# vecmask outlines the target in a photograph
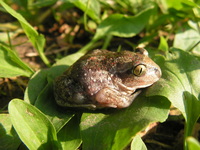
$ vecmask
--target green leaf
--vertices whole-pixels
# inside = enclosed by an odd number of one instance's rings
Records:
[[[76,7],[80,9],[84,12],[90,17],[97,22],[100,22],[100,17],[99,19],[100,13],[100,5],[98,1],[96,0],[62,0],[64,1],[73,3]]]
[[[57,140],[56,131],[52,124],[45,116],[42,112],[41,112],[35,107],[23,101],[18,99],[13,99],[9,104],[9,111],[12,123],[20,138],[26,146],[30,149],[42,149],[46,150],[47,149],[58,149],[58,145]]]
[[[132,141],[131,144],[131,150],[147,150],[147,147],[146,146],[139,135],[136,135]]]
[[[175,36],[174,42],[173,45],[174,47],[185,50],[186,51],[188,51],[192,49],[195,45],[196,44],[198,43],[200,39],[200,35],[198,29],[192,28],[187,25],[182,25],[184,26],[181,26]],[[198,52],[199,54],[200,52],[200,44],[196,46],[193,50]],[[195,24],[196,26],[198,25],[196,24]]]
[[[0,3],[6,10],[8,12],[19,21],[24,30],[24,31],[31,42],[38,52],[40,56],[44,62],[45,64],[49,66],[50,64],[48,60],[44,54],[44,53],[45,39],[43,35],[38,33],[22,16],[14,10],[1,0]]]
[[[196,139],[192,137],[188,137],[186,141],[188,146],[188,150],[200,150],[200,144]]]
[[[109,34],[114,36],[123,37],[130,37],[134,36],[140,32],[146,25],[147,24],[152,12],[154,8],[151,7],[143,11],[142,12],[135,16],[128,16],[121,14],[115,14],[111,15],[107,18],[101,22],[97,29],[94,39],[98,39],[103,38],[103,37],[108,35]]]
[[[48,83],[44,89],[43,89],[39,95],[35,104],[35,106],[43,112],[49,119],[53,124],[56,129],[57,132],[73,117],[74,113],[69,111],[59,111],[61,108],[56,104],[53,93],[53,85],[52,83]]]
[[[198,5],[193,2],[189,0],[175,0],[177,1],[171,0],[165,0],[166,3],[168,8],[173,8],[177,10],[186,10],[191,7],[198,7]]]
[[[59,111],[60,109],[60,107],[55,103],[53,91],[53,86],[54,78],[59,75],[60,75],[66,70],[67,66],[61,65],[59,66],[55,66],[46,70],[42,70],[36,73],[31,79],[28,84],[28,86],[25,93],[25,101],[29,103],[33,104],[44,113],[53,124],[56,129],[57,132],[73,117],[74,113],[65,111]]]
[[[57,61],[53,66],[64,65],[70,66],[75,62],[82,56],[86,53],[83,52],[76,52],[76,53],[68,55]]]
[[[168,46],[167,40],[162,36],[160,38],[160,42],[158,48],[160,50],[164,51],[168,51],[169,47]]]
[[[21,142],[17,134],[12,126],[11,120],[10,119],[10,115],[8,114],[0,114],[0,144],[1,142],[0,147],[0,149],[3,150],[13,150],[18,148]]]
[[[49,6],[54,4],[58,1],[56,0],[39,0],[35,1],[32,1],[31,5],[28,7],[35,8],[41,8]]]
[[[77,150],[80,145],[82,141],[80,136],[79,121],[77,117],[77,116],[73,117],[58,133],[58,139],[60,142],[63,150]]]
[[[29,77],[34,73],[32,69],[28,66],[17,56],[15,52],[4,46],[0,45],[0,77],[9,77],[20,76],[25,76]]]
[[[46,78],[47,78],[47,75],[48,71],[46,70],[39,70],[41,71],[37,71],[31,78],[28,83],[28,86],[25,91],[24,100],[25,101],[33,105],[34,105],[39,93],[42,91],[48,82]]]
[[[137,133],[143,129],[152,122],[159,121],[164,121],[168,116],[169,108],[170,104],[166,98],[157,96],[153,97],[147,97],[140,95],[132,104],[131,106],[125,109],[118,110],[118,109],[100,111],[95,113],[85,113],[82,115],[80,127],[81,127],[81,134],[83,142],[83,150],[91,149],[100,150],[104,149],[105,150],[117,150],[124,149],[130,142],[132,138]]]
[[[200,63],[198,59],[189,53],[182,50],[176,49],[171,49],[172,53],[168,53],[167,55],[167,59],[160,58],[160,63],[159,63],[163,73],[162,78],[155,86],[160,90],[156,92],[156,93],[150,90],[148,91],[147,95],[162,95],[166,97],[171,101],[172,105],[178,108],[182,113],[186,120],[185,133],[185,137],[191,135],[194,126],[196,122],[199,117],[200,113],[199,106],[200,108],[200,102],[198,99],[200,92],[200,86],[199,82],[200,78],[199,73],[200,75]]]
[[[171,101],[172,105],[176,107],[181,111],[185,118],[186,118],[186,107],[184,101],[184,92],[188,92],[193,95],[197,99],[199,97],[200,85],[199,83],[200,79],[200,75],[199,77],[200,71],[200,63],[197,58],[193,56],[189,53],[179,49],[172,48],[170,53],[167,54],[167,56],[166,60],[162,57],[157,57],[157,62],[161,68],[162,72],[162,78],[155,84],[151,87],[155,87],[159,91],[152,91],[150,87],[147,91],[147,95],[151,96],[154,95],[161,95],[167,98]]]
[[[198,119],[200,115],[200,102],[195,96],[191,94],[187,91],[183,93],[185,95],[183,95],[184,97],[183,98],[185,107],[186,115],[186,121],[185,134],[184,132],[185,137],[191,136],[192,134],[192,132],[196,122]]]

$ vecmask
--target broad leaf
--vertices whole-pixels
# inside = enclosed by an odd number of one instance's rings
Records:
[[[12,123],[20,138],[26,146],[30,149],[45,149],[43,150],[50,149],[58,149],[58,145],[57,140],[56,131],[52,124],[45,116],[42,112],[41,112],[35,107],[23,101],[18,99],[13,99],[9,104],[9,111]]]
[[[159,63],[161,67],[163,73],[162,78],[155,86],[159,87],[159,91],[155,92],[150,90],[148,91],[147,95],[162,95],[166,97],[171,101],[172,105],[178,108],[182,113],[186,120],[185,135],[185,137],[190,136],[192,132],[194,126],[196,122],[200,115],[200,101],[198,100],[200,93],[200,83],[199,85],[200,78],[199,73],[200,75],[200,63],[198,59],[193,56],[189,53],[178,49],[171,49],[173,53],[168,53],[167,58],[166,60],[165,60],[161,58]]]
[[[0,149],[3,150],[14,150],[18,148],[21,142],[17,134],[12,126],[11,120],[10,119],[10,115],[8,114],[0,114],[0,144],[1,142],[0,147]]]
[[[73,113],[69,111],[62,111],[62,110],[55,102],[54,96],[53,93],[53,84],[51,83],[52,84],[47,84],[45,88],[43,90],[38,97],[36,102],[35,105],[38,108],[49,118],[55,127],[57,132],[73,117],[74,113]]]
[[[198,6],[195,2],[188,0],[175,0],[177,1],[171,0],[164,0],[164,1],[166,4],[168,8],[168,9],[173,8],[177,10],[180,10],[185,11],[192,8],[193,7],[198,7]]]
[[[168,53],[167,56],[166,60],[162,57],[158,57],[158,64],[160,65],[162,72],[162,77],[158,83],[153,86],[159,90],[157,91],[151,91],[151,87],[147,92],[147,95],[161,95],[166,97],[172,102],[173,106],[177,107],[183,114],[186,118],[186,107],[184,101],[184,92],[188,92],[194,96],[198,99],[200,90],[200,83],[199,85],[200,78],[199,73],[200,75],[200,63],[197,58],[196,58],[189,53],[182,50],[173,48],[174,49],[171,49],[172,53]]]
[[[192,49],[200,40],[200,35],[198,29],[189,27],[188,25],[183,25],[185,26],[181,26],[175,36],[175,37],[174,41],[173,46],[177,48],[182,49],[186,51],[188,51]],[[198,52],[199,54],[200,52],[200,44],[198,44],[193,50]],[[195,26],[198,26],[196,22]]]
[[[75,117],[74,117],[59,131],[57,137],[58,135],[58,139],[61,144],[63,150],[77,150],[80,145],[82,141],[80,136],[79,121],[76,115]]]
[[[147,150],[147,147],[146,146],[139,135],[136,135],[132,141],[131,144],[131,150]]]
[[[68,55],[57,61],[53,66],[64,65],[70,66],[82,56],[86,53],[84,52],[76,52],[76,53]]]
[[[55,66],[49,69],[40,71],[35,74],[31,79],[28,84],[28,86],[25,93],[25,101],[29,102],[29,103],[33,104],[43,112],[51,121],[56,129],[57,132],[70,120],[73,115],[73,113],[64,111],[59,107],[57,105],[54,100],[53,87],[54,78],[59,75],[61,75],[64,70],[68,67],[66,66],[61,66]]]
[[[196,139],[192,137],[188,137],[186,141],[187,142],[188,150],[200,150],[200,143],[199,143],[197,139],[196,141]]]
[[[120,37],[130,37],[134,36],[140,32],[146,25],[147,24],[152,12],[154,8],[150,8],[143,11],[139,14],[135,16],[128,16],[121,14],[115,14],[111,15],[107,18],[101,22],[97,29],[94,39],[99,39],[109,34],[112,35]]]
[[[146,127],[149,123],[159,121],[165,121],[168,115],[169,109],[170,104],[169,104],[168,100],[163,97],[147,97],[140,95],[132,104],[131,106],[125,109],[117,110],[118,109],[107,111],[109,110],[99,111],[102,113],[83,113],[81,121],[81,134],[83,142],[83,150],[91,149],[100,150],[104,149],[105,150],[115,150],[115,149],[119,150],[123,149],[128,145],[132,138],[137,133]]]
[[[17,56],[15,52],[4,46],[0,45],[0,77],[9,77],[20,76],[25,76],[29,77],[34,73],[32,69],[28,66]]]
[[[192,134],[193,129],[197,120],[199,119],[200,115],[200,102],[195,96],[191,94],[187,91],[182,94],[184,94],[183,97],[185,107],[186,115],[186,121],[185,134],[184,132],[185,137],[191,136]]]
[[[25,101],[33,105],[34,105],[39,93],[43,90],[47,83],[48,83],[46,77],[47,79],[47,75],[48,71],[46,70],[40,70],[42,71],[37,71],[31,78],[29,81],[28,86],[25,91],[24,100]]]
[[[124,0],[119,0],[115,2],[121,5],[121,7],[124,7],[122,8],[127,9],[131,12],[135,13],[140,12],[140,11],[145,9],[153,5],[155,2],[154,0],[147,0],[149,1],[143,0],[136,1],[134,0],[128,0],[122,1]]]

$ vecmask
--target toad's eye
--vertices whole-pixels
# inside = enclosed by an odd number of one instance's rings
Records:
[[[142,76],[146,71],[146,66],[141,64],[137,65],[133,70],[133,74],[137,76]]]

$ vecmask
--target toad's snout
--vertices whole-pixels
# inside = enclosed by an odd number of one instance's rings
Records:
[[[158,78],[159,78],[163,75],[162,74],[160,67],[156,68],[154,68],[155,73]]]

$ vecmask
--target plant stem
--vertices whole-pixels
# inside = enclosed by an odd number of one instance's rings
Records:
[[[97,44],[94,44],[99,40],[97,39],[92,39],[92,40],[78,51],[78,52],[82,53],[86,53],[87,52],[93,48],[97,46]]]
[[[39,53],[40,58],[42,59],[46,66],[47,65],[49,68],[51,65],[49,61],[43,52],[38,51]]]
[[[110,34],[108,35],[107,35],[104,43],[102,47],[102,49],[107,49],[108,45],[109,47],[110,41],[111,41],[113,36]]]

